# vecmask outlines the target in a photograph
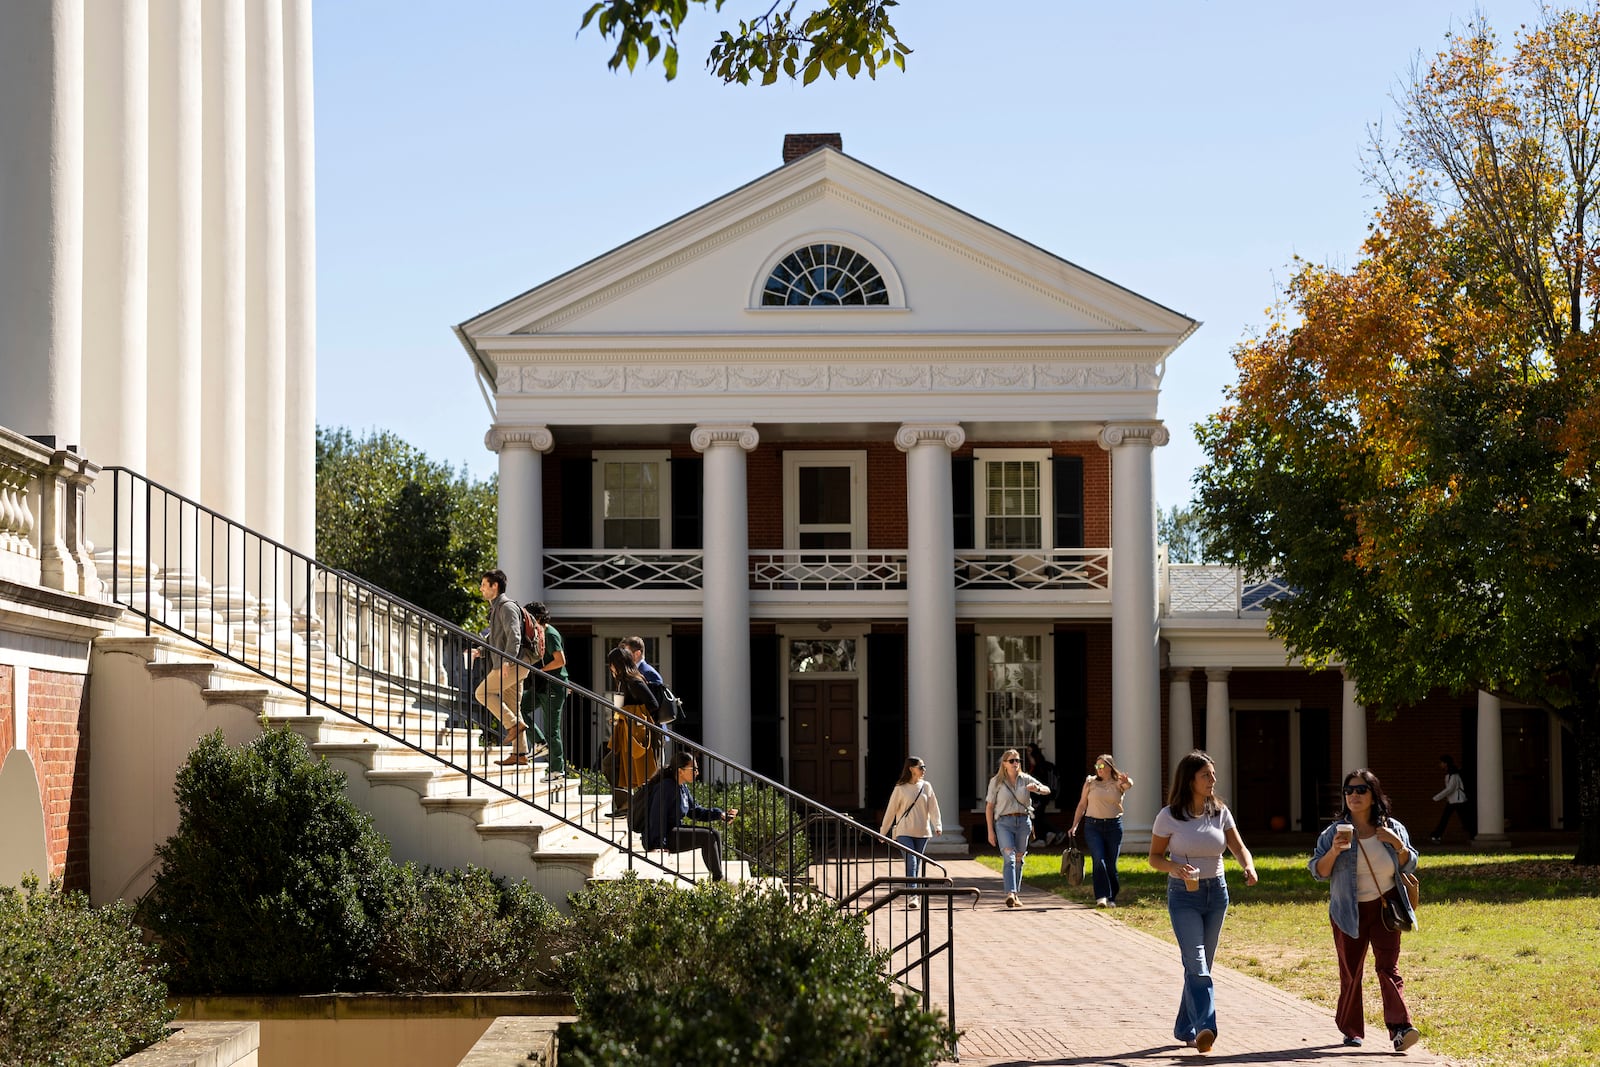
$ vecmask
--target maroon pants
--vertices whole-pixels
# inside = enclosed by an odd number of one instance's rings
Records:
[[[1358,902],[1359,922],[1359,937],[1351,938],[1331,922],[1340,972],[1340,989],[1335,1021],[1343,1035],[1360,1038],[1364,1037],[1362,984],[1367,950],[1370,943],[1382,1000],[1384,1019],[1391,1032],[1410,1025],[1409,1012],[1403,996],[1404,983],[1397,967],[1402,933],[1386,929],[1380,917],[1381,900]]]

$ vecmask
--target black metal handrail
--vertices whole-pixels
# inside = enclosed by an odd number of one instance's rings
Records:
[[[635,780],[682,749],[696,754],[702,776],[691,788],[702,807],[740,808],[739,817],[720,828],[728,861],[745,866],[740,875],[777,882],[791,892],[820,893],[845,907],[852,893],[903,868],[912,850],[841,813],[627,710],[578,682],[537,675],[545,685],[567,690],[567,724],[600,710],[623,746],[636,739],[645,755],[637,768],[625,761],[609,783],[591,766],[552,776],[536,757],[524,764],[495,761],[499,726],[477,698],[478,669],[535,678],[536,664],[494,649],[484,639],[345,571],[329,567],[125,467],[107,467],[115,515],[109,585],[112,601],[143,619],[147,635],[155,626],[175,633],[301,697],[305,715],[326,708],[434,761],[436,782],[445,791],[531,809],[545,832],[562,827],[617,851],[628,869],[692,881],[706,874],[699,853],[652,850],[626,824],[628,792],[645,784]],[[949,881],[943,865],[918,856],[930,885]]]

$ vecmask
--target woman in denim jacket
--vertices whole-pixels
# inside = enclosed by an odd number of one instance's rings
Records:
[[[1402,934],[1385,926],[1380,915],[1383,894],[1397,886],[1400,908],[1414,928],[1416,918],[1399,877],[1401,873],[1415,873],[1418,859],[1404,825],[1389,816],[1389,802],[1376,775],[1364,768],[1350,772],[1344,779],[1342,808],[1337,819],[1320,834],[1308,867],[1315,879],[1330,882],[1329,912],[1340,973],[1340,990],[1335,1020],[1348,1046],[1361,1046],[1364,1035],[1362,984],[1367,948],[1371,946],[1390,1040],[1396,1052],[1405,1052],[1419,1040],[1403,996],[1404,983],[1397,966]]]

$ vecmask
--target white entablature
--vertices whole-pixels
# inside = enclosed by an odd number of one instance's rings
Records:
[[[823,148],[462,324],[456,330],[505,420],[536,412],[547,423],[654,421],[691,409],[700,417],[846,422],[901,417],[909,399],[924,418],[1093,420],[1153,418],[1165,359],[1197,324],[833,150]],[[886,282],[885,300],[879,306],[760,306],[763,281],[790,250],[824,242],[850,247],[871,261]]]

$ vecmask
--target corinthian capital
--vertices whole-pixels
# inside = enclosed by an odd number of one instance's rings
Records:
[[[951,451],[958,449],[965,442],[965,432],[959,424],[949,423],[905,423],[900,426],[895,435],[894,441],[897,448],[902,451],[908,452],[921,443],[941,443]]]
[[[1170,436],[1165,426],[1159,422],[1109,424],[1102,428],[1098,436],[1098,444],[1107,451],[1126,444],[1143,444],[1152,447],[1161,447],[1168,443]]]
[[[748,424],[704,424],[695,427],[690,436],[690,443],[697,452],[705,452],[714,445],[723,444],[735,444],[746,452],[753,451],[759,443],[759,434],[753,426]]]
[[[498,453],[507,446],[525,445],[540,453],[549,452],[553,447],[553,435],[547,426],[500,426],[492,426],[484,438],[486,449]]]

